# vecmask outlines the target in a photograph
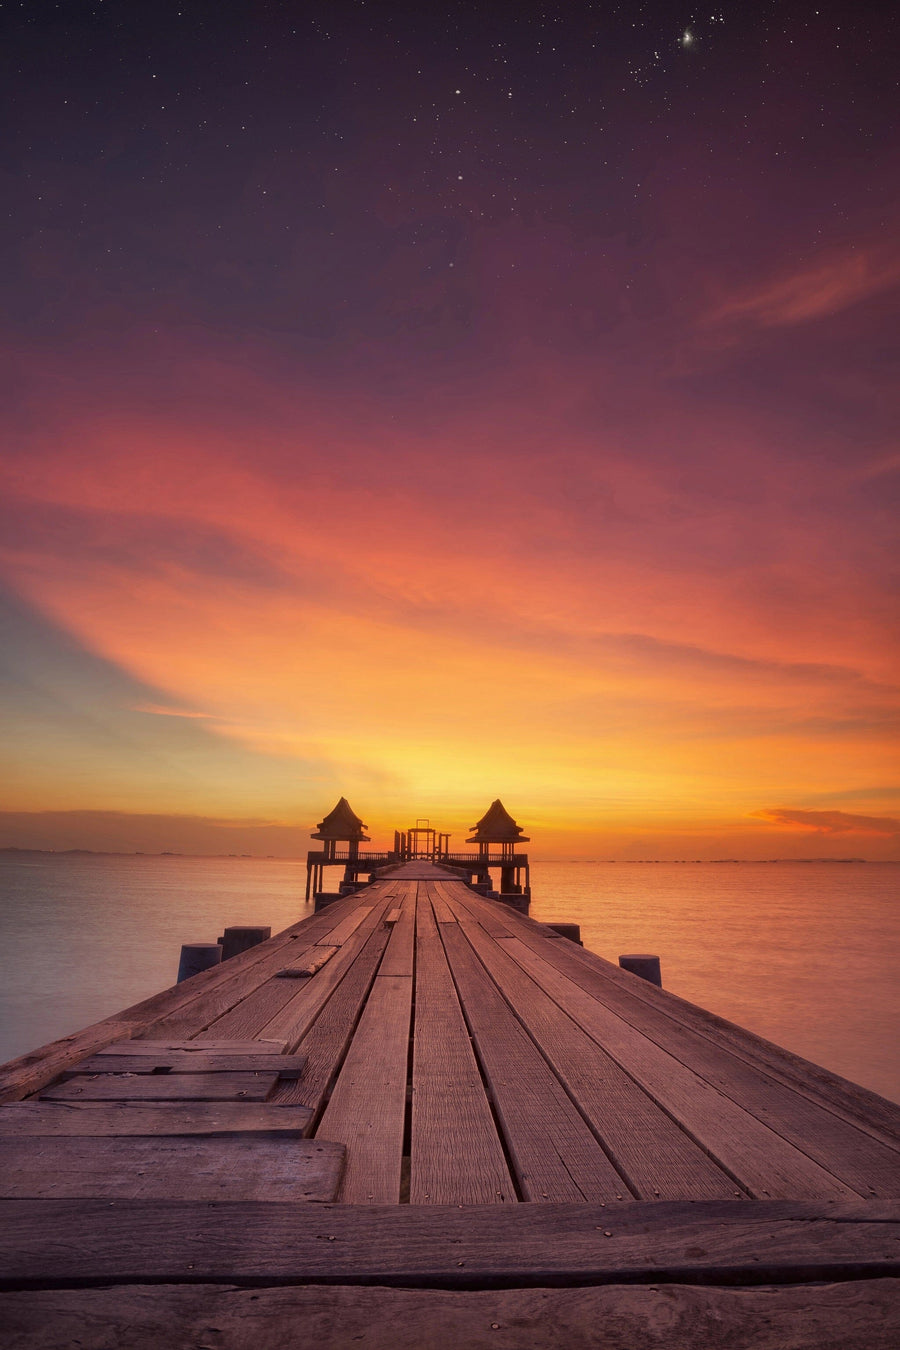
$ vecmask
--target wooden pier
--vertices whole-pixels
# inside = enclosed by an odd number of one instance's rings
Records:
[[[900,1108],[621,970],[507,905],[485,897],[440,864],[414,859],[263,943],[103,1022],[0,1069],[0,1322],[14,1347],[285,1347],[313,1343],[322,1350],[558,1347],[869,1350],[900,1344]]]

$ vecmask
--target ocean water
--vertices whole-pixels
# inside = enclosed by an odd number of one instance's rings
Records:
[[[900,977],[900,864],[672,864],[532,863],[533,917],[580,923],[585,946],[614,962],[625,952],[651,952],[661,956],[664,987],[894,1100],[900,1101]],[[0,1062],[103,1018],[175,982],[181,942],[214,941],[225,925],[264,923],[276,932],[312,911],[304,904],[305,864],[297,860],[34,854],[0,854]]]

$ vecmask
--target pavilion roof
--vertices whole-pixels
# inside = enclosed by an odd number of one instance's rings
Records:
[[[368,842],[369,838],[363,832],[368,828],[354,812],[343,795],[331,812],[318,824],[316,832],[310,835],[313,839]]]
[[[485,814],[472,828],[474,833],[466,842],[470,843],[509,842],[530,842],[529,837],[522,835],[523,828],[516,823],[499,799],[495,799]]]

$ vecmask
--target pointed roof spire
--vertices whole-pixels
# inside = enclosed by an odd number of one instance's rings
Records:
[[[522,829],[509,814],[499,799],[495,799],[483,817],[472,827],[474,834],[466,842],[489,843],[530,842],[530,838],[522,834]]]
[[[311,834],[310,838],[325,840],[369,842],[369,838],[363,832],[368,828],[353,811],[346,799],[343,795],[331,812],[318,824],[316,832]]]

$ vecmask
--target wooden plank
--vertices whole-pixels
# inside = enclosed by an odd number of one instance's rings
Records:
[[[364,950],[376,931],[384,934],[384,943],[388,935],[379,923],[380,909],[374,909],[340,947],[337,954],[322,971],[314,982],[294,986],[296,991],[291,999],[265,1027],[267,1034],[284,1035],[295,1048],[298,1041],[306,1035],[309,1029],[353,970],[360,953]]]
[[[415,917],[417,897],[417,882],[403,884],[399,889],[394,901],[400,901],[396,911],[397,917],[393,923],[393,930],[379,972],[379,976],[400,976],[412,978],[414,966]]]
[[[476,922],[462,922],[463,931],[500,989],[553,1068],[635,1194],[642,1199],[697,1199],[736,1196],[734,1181],[612,1060]]]
[[[32,1100],[0,1107],[0,1136],[61,1135],[219,1134],[237,1132],[308,1131],[313,1114],[307,1107],[252,1103],[158,1102],[50,1102]]]
[[[325,966],[340,949],[338,946],[319,946],[313,948],[303,964],[283,968],[276,973],[279,978],[310,978]]]
[[[421,884],[416,917],[416,975],[412,1090],[410,1204],[461,1204],[510,1202],[517,1197],[468,1035],[433,913],[432,885]]]
[[[199,1200],[261,1200],[334,1201],[343,1166],[344,1150],[339,1145],[302,1138],[300,1134],[250,1134],[246,1133],[211,1136],[45,1137],[0,1138],[0,1196],[7,1198],[121,1198]]]
[[[158,1350],[162,1346],[221,1346],[233,1350],[273,1350],[303,1341],[323,1350],[344,1350],[359,1343],[369,1350],[553,1350],[754,1350],[883,1350],[900,1343],[900,1280],[879,1279],[827,1284],[726,1288],[691,1285],[606,1285],[594,1288],[473,1290],[392,1289],[351,1286],[308,1286],[244,1289],[216,1284],[119,1286],[112,1289],[58,1289],[0,1294],[0,1319],[15,1350],[107,1350],[118,1345],[133,1350]]]
[[[900,1224],[897,1203],[880,1201],[844,1205],[815,1202],[662,1202],[658,1203],[488,1206],[308,1205],[224,1201],[215,1205],[180,1201],[0,1200],[0,1288],[18,1288],[44,1285],[184,1281],[254,1284],[313,1282],[475,1288],[507,1283],[528,1286],[633,1283],[637,1281],[749,1285],[900,1276]]]
[[[98,1056],[113,1055],[157,1055],[161,1052],[178,1051],[193,1054],[245,1054],[262,1055],[282,1054],[287,1046],[284,1040],[269,1039],[263,1040],[206,1041],[166,1039],[157,1040],[135,1039],[111,1044],[98,1051]]]
[[[277,1073],[216,1073],[212,1074],[110,1075],[74,1079],[40,1091],[40,1099],[44,1101],[155,1101],[265,1101],[271,1094],[278,1081]]]
[[[557,941],[549,958],[555,963],[564,962],[567,974],[573,965],[590,983],[591,992],[617,987],[626,990],[632,998],[657,1009],[784,1084],[893,1147],[900,1141],[900,1106],[805,1059],[666,990],[661,990],[644,981],[639,982],[615,965],[587,949],[567,950],[563,942]],[[512,914],[509,927],[514,935],[540,950],[544,926],[521,914]],[[476,906],[493,905],[464,888]]]
[[[546,1202],[565,1200],[610,1200],[631,1194],[530,1037],[523,1029],[475,956],[458,925],[441,925],[441,935],[465,1015],[504,1135],[520,1193],[526,1199]]]
[[[279,968],[303,959],[313,947],[326,940],[331,941],[330,935],[355,908],[352,897],[335,903],[328,911],[312,916],[287,932],[285,942],[272,939],[232,958],[216,969],[228,970],[254,952],[259,954],[250,972],[238,972],[240,978],[234,983],[215,984],[184,1008],[179,1008],[171,1015],[155,1022],[149,1030],[153,1037],[206,1035],[209,1026],[254,993],[259,986],[267,983]],[[212,1032],[208,1039],[236,1039],[235,1034],[227,1032],[221,1033]],[[241,1031],[241,1037],[258,1035],[255,1028],[249,1032]]]
[[[810,1096],[774,1079],[757,1067],[646,1002],[632,997],[630,990],[605,981],[580,978],[581,967],[557,958],[555,948],[540,947],[540,955],[590,994],[709,1083],[860,1194],[900,1195],[900,1152],[829,1109]],[[517,950],[511,943],[507,946],[512,955]]]
[[[399,1202],[404,1130],[412,984],[408,976],[377,976],[361,1018],[315,1136],[345,1144],[348,1156],[338,1199],[346,1203]]]
[[[206,1055],[182,1051],[161,1051],[155,1055],[145,1054],[96,1055],[65,1071],[62,1076],[65,1081],[73,1077],[103,1073],[155,1074],[163,1072],[174,1072],[180,1074],[199,1074],[229,1072],[253,1073],[258,1072],[275,1072],[281,1078],[296,1078],[302,1075],[305,1062],[304,1057],[293,1055],[224,1054],[214,1053]]]
[[[223,965],[216,966],[138,1003],[118,1014],[9,1061],[0,1072],[0,1104],[21,1099],[50,1082],[67,1067],[108,1044],[157,1031],[162,1035],[170,1034],[173,1024],[179,1028],[177,1034],[188,1034],[197,1029],[196,1009],[200,999],[214,989],[223,992],[241,984],[254,966],[297,936],[317,941],[332,928],[349,907],[337,901],[337,914],[329,920],[325,915],[309,917],[266,942],[239,954]]]
[[[451,922],[456,922],[456,917],[450,908],[439,886],[432,883],[429,887],[429,896],[435,920],[439,924]]]
[[[353,911],[341,920],[328,934],[329,945],[341,946],[345,942],[355,933],[357,929],[371,913],[375,906],[371,898],[368,903],[357,904]],[[391,897],[385,894],[377,899],[379,904],[382,908]]]
[[[672,1055],[640,1033],[517,939],[504,939],[503,945],[536,981],[636,1082],[702,1146],[752,1196],[763,1199],[798,1197],[843,1198],[853,1193],[851,1188],[693,1072]]]
[[[271,978],[251,992],[242,1000],[211,1022],[207,1031],[200,1034],[197,1040],[203,1040],[207,1034],[210,1038],[269,1034],[275,1018],[299,996],[293,983],[275,978],[277,971],[274,967],[269,973]],[[378,906],[357,906],[329,935],[329,945],[356,948],[354,940],[358,930],[365,931],[368,922],[376,922],[389,901],[385,900]]]
[[[273,1100],[279,1104],[301,1104],[319,1113],[336,1077],[353,1035],[361,1009],[369,992],[388,940],[388,931],[379,926],[368,937],[339,984],[326,1001],[318,998],[314,1007],[305,1005],[303,1015],[305,1029],[297,1047],[307,1058],[306,1069],[302,1079],[278,1084]]]

